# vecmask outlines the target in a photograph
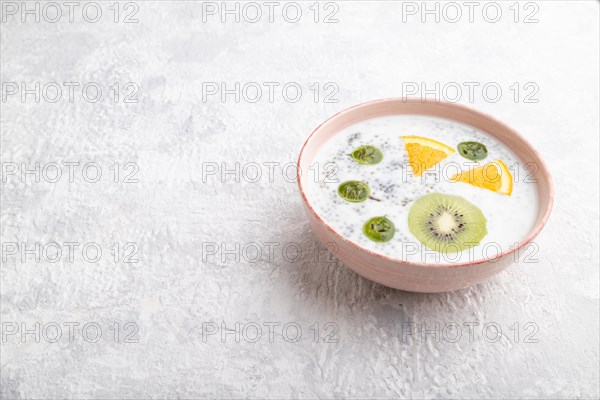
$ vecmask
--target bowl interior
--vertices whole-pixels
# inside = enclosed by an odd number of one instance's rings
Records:
[[[536,189],[538,193],[538,214],[535,223],[530,231],[517,248],[503,252],[500,257],[512,252],[532,240],[542,228],[546,221],[552,208],[553,198],[553,188],[551,178],[546,166],[537,152],[524,138],[511,128],[490,116],[461,105],[450,103],[397,98],[381,100],[361,104],[345,110],[333,116],[321,124],[306,141],[299,157],[299,174],[298,181],[302,195],[311,211],[322,221],[311,205],[303,190],[303,185],[311,175],[301,171],[308,171],[320,147],[332,137],[343,129],[364,120],[389,115],[410,114],[437,117],[452,120],[475,127],[496,138],[510,149],[525,163],[531,163],[537,170],[534,176]]]

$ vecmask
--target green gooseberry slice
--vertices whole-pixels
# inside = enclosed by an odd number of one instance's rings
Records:
[[[461,142],[457,147],[459,154],[463,157],[472,161],[477,161],[482,160],[486,158],[488,154],[487,148],[482,144],[478,142]]]
[[[354,160],[361,164],[366,165],[373,165],[377,164],[382,161],[383,157],[383,153],[377,148],[373,146],[369,145],[362,145],[352,151],[350,155]]]
[[[369,197],[370,193],[370,188],[366,183],[358,181],[346,181],[339,185],[338,189],[338,193],[340,197],[349,202],[356,203],[365,201]]]
[[[385,216],[378,216],[370,219],[364,224],[363,229],[363,233],[370,239],[375,242],[381,243],[390,241],[393,237],[395,233],[395,227],[392,221]]]

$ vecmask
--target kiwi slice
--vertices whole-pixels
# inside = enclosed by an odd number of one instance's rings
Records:
[[[459,154],[465,158],[473,161],[477,161],[485,159],[487,157],[488,153],[486,146],[478,142],[461,142],[457,147]]]
[[[395,227],[392,221],[385,216],[378,216],[370,219],[363,225],[363,232],[367,237],[373,241],[378,243],[382,243],[390,241],[393,237],[395,233]]]
[[[370,195],[370,190],[369,186],[365,183],[358,181],[346,181],[341,184],[338,188],[338,193],[340,197],[349,202],[356,203],[365,201]]]
[[[409,230],[419,241],[429,248],[442,253],[455,253],[477,245],[487,233],[486,219],[480,209],[460,196],[437,193],[431,193],[421,197],[411,207],[408,217]]]
[[[369,145],[363,145],[356,148],[353,152],[349,154],[354,160],[361,164],[366,165],[374,165],[379,163],[383,158],[383,153],[377,148],[373,146]]]

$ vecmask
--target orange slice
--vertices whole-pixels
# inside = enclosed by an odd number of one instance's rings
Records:
[[[453,176],[451,180],[458,182],[462,182],[470,184],[474,186],[490,190],[505,195],[511,195],[513,187],[513,178],[508,168],[503,161],[499,160],[494,161],[468,171],[464,171]]]
[[[414,136],[402,136],[409,159],[411,167],[415,176],[421,176],[424,172],[454,153],[456,153],[454,149],[444,144],[429,138]]]

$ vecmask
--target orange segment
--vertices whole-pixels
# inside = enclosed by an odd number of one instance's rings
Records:
[[[429,138],[414,136],[402,136],[409,159],[411,167],[415,176],[421,176],[424,172],[454,153],[454,149],[444,144]]]
[[[473,169],[469,171],[464,171],[453,176],[451,180],[458,182],[462,182],[470,184],[474,186],[490,190],[502,194],[511,195],[513,187],[513,178],[508,168],[502,160],[497,160]]]

